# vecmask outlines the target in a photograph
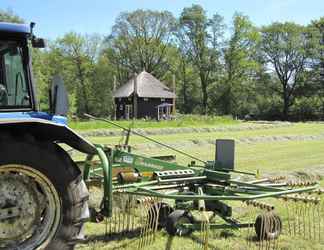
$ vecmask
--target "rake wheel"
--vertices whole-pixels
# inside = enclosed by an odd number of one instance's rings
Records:
[[[282,223],[281,218],[277,215],[276,214],[266,215],[262,214],[257,216],[256,220],[254,225],[258,240],[272,240],[278,238],[281,233],[282,229]]]
[[[195,221],[194,220],[193,216],[188,212],[184,210],[175,210],[167,217],[166,226],[166,230],[169,234],[173,236],[177,235],[181,236],[190,235],[193,230],[190,228],[184,227],[183,224],[191,224]]]

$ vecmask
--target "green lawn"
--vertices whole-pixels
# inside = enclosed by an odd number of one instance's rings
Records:
[[[204,133],[189,133],[158,135],[151,136],[161,141],[175,146],[204,160],[213,159],[215,149],[211,141],[217,138],[232,138],[236,140],[236,169],[256,171],[258,168],[262,173],[283,174],[301,171],[308,173],[324,174],[324,124],[308,123],[297,123],[290,126],[281,126],[270,128],[259,127],[255,129],[247,129],[245,124],[230,124],[231,126],[243,128],[231,131]],[[86,232],[92,240],[87,244],[81,245],[77,248],[87,250],[94,249],[132,249],[136,248],[138,240],[129,236],[113,238],[105,237],[105,224],[86,223]],[[225,232],[217,231],[210,232],[209,249],[263,249],[253,242],[247,243],[247,230]],[[178,237],[171,238],[162,230],[157,235],[155,242],[146,249],[198,249],[197,239],[199,239],[199,231],[188,238]],[[147,155],[176,154],[178,163],[187,163],[191,160],[146,141],[142,138],[133,136],[130,143],[135,145],[135,152]],[[324,249],[324,245],[308,240],[304,240],[299,237],[289,237],[285,231],[278,243],[279,249]],[[94,137],[89,139],[94,142],[113,145],[119,142],[121,137]],[[270,199],[269,202],[278,206],[277,211],[285,221],[287,211],[281,203]],[[243,204],[237,203],[234,208],[240,208]],[[246,217],[248,215],[239,213],[238,216]],[[324,218],[323,210],[320,216]]]

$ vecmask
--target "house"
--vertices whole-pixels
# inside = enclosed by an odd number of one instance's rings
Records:
[[[148,118],[160,120],[163,119],[170,119],[172,114],[175,110],[175,100],[176,96],[174,92],[172,91],[160,81],[148,72],[144,71],[139,74],[131,78],[128,82],[117,89],[113,94],[116,111],[116,119]]]

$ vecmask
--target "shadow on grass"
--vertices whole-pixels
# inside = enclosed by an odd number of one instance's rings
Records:
[[[89,236],[81,243],[86,244],[93,242],[101,242],[103,243],[113,241],[119,241],[127,239],[131,240],[126,243],[119,245],[110,249],[124,249],[128,246],[134,244],[135,241],[139,238],[141,231],[140,229],[129,232],[130,231],[128,231],[116,233],[105,234]]]
[[[139,238],[141,235],[141,230],[139,229],[129,232],[125,231],[125,232],[114,233],[108,234],[95,235],[89,236],[86,240],[81,243],[84,244],[88,244],[92,242],[96,242],[107,243],[113,241],[117,242],[123,240],[128,239],[128,241],[124,243],[120,243],[120,245],[110,248],[111,249],[118,250],[125,249],[129,247],[136,248]],[[181,236],[185,238],[190,239],[194,242],[199,245],[203,246],[206,244],[202,238],[192,234],[187,236]],[[230,231],[221,231],[217,237],[219,238],[228,239],[236,237],[234,233]],[[166,244],[164,250],[171,250],[175,249],[174,246],[174,236],[168,236]],[[256,244],[260,243],[259,239],[255,236],[250,236],[252,237],[244,238],[248,241],[252,244],[252,243]],[[208,249],[218,250],[222,250],[222,248],[216,246],[208,241],[207,245]],[[208,237],[214,238],[212,234]]]

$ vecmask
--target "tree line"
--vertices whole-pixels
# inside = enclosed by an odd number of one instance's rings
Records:
[[[33,50],[33,65],[41,107],[45,110],[48,106],[47,92],[53,76],[61,73],[69,92],[71,113],[81,117],[86,112],[101,116],[110,116],[114,113],[112,93],[114,88],[123,84],[134,74],[145,70],[166,83],[172,83],[172,77],[176,77],[177,109],[182,113],[195,113],[215,115],[230,115],[234,117],[255,119],[314,120],[324,119],[324,16],[305,25],[301,25],[291,22],[276,22],[260,27],[255,26],[248,16],[241,13],[234,14],[230,25],[226,25],[223,17],[216,13],[209,17],[199,4],[183,8],[179,18],[167,11],[138,10],[130,12],[123,12],[117,17],[110,33],[106,35],[90,34],[86,35],[70,32],[54,40],[48,41],[48,47],[43,50]],[[9,11],[0,11],[0,21],[25,22],[21,18]]]

